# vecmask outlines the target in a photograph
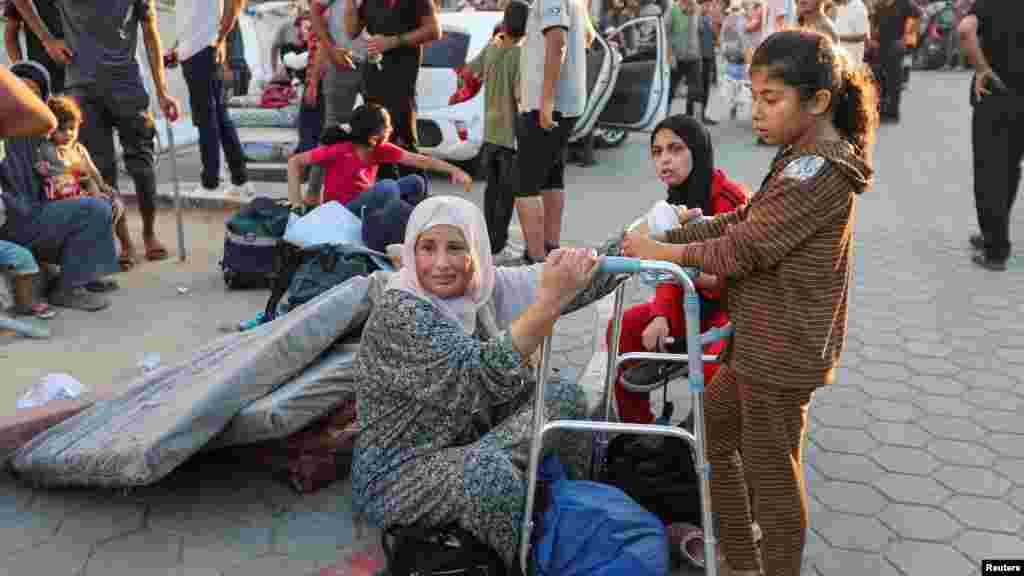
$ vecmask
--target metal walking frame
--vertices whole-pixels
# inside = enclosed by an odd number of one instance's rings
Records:
[[[539,462],[545,436],[556,429],[597,433],[599,437],[595,445],[592,475],[603,463],[608,435],[621,433],[658,435],[680,438],[693,447],[701,495],[702,521],[705,531],[705,573],[709,576],[717,576],[718,570],[715,551],[717,542],[713,527],[710,494],[710,465],[707,461],[703,399],[704,389],[704,362],[719,362],[718,356],[703,356],[703,346],[728,337],[733,333],[731,323],[700,333],[700,297],[691,279],[698,272],[694,269],[684,269],[674,263],[608,256],[602,260],[600,272],[614,274],[658,273],[667,275],[684,288],[687,354],[649,353],[645,352],[618,354],[626,282],[616,288],[612,332],[604,393],[605,421],[559,420],[547,421],[545,417],[544,390],[549,374],[551,336],[544,339],[534,398],[533,429],[527,474],[527,487],[519,553],[520,565],[525,575],[528,570],[531,533],[534,526],[532,519]],[[619,366],[626,361],[643,359],[688,363],[688,378],[693,398],[694,434],[679,426],[627,424],[611,422],[614,387]]]

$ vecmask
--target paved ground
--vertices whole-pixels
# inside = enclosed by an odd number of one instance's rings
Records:
[[[916,73],[905,101],[905,123],[880,130],[876,185],[859,203],[856,277],[848,347],[837,383],[815,395],[806,457],[812,516],[804,573],[824,576],[878,574],[971,576],[979,573],[980,558],[1024,558],[1024,295],[1022,260],[1012,260],[1010,272],[995,274],[971,267],[965,238],[974,228],[965,75]],[[0,476],[0,575],[310,574],[360,547],[350,523],[346,482],[301,499],[262,472],[209,458],[189,464],[159,484],[124,495],[93,491],[39,491]],[[150,264],[122,277],[114,308],[96,315],[64,313],[54,327],[55,339],[49,343],[0,340],[5,375],[0,386],[0,418],[11,415],[16,394],[48,371],[68,371],[93,387],[116,391],[145,352],[158,351],[167,362],[186,356],[194,346],[217,335],[220,325],[252,316],[265,298],[261,292],[225,292],[216,269],[225,212],[188,210],[190,262]],[[644,135],[634,135],[622,149],[599,152],[600,166],[570,169],[566,243],[595,243],[662,195],[650,170]],[[774,150],[755,147],[742,126],[715,127],[718,164],[756,189]],[[597,306],[558,324],[555,365],[584,369],[593,349],[592,330],[598,315]],[[173,246],[171,220],[166,217],[161,236]],[[183,173],[196,177],[195,158],[182,162]],[[180,284],[191,288],[187,296],[176,293]]]

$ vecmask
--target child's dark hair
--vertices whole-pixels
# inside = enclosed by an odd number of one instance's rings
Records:
[[[845,53],[835,49],[829,38],[817,32],[802,30],[776,32],[764,40],[753,55],[750,72],[760,71],[798,89],[802,99],[809,100],[820,90],[828,90],[832,97],[831,111],[835,126],[860,152],[865,159],[869,158],[879,121],[877,88],[865,66],[853,67]]]
[[[51,111],[57,119],[58,127],[63,128],[74,126],[76,127],[81,125],[83,117],[81,109],[76,101],[72,98],[68,96],[54,96],[49,99],[47,103]]]
[[[383,107],[377,104],[369,103],[357,107],[353,112],[349,122],[349,129],[347,130],[340,125],[331,126],[326,129],[321,139],[321,145],[331,145],[346,141],[365,146],[369,146],[369,139],[383,131],[390,120],[389,112]]]
[[[522,0],[511,0],[505,8],[504,13],[504,32],[514,39],[522,38],[526,33],[527,20],[529,11],[529,5]]]

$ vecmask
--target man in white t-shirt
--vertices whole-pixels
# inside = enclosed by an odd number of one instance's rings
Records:
[[[847,52],[853,65],[859,67],[864,64],[864,55],[866,43],[870,32],[870,25],[868,11],[862,0],[835,0],[837,13],[835,21],[835,25],[840,38],[841,45]]]
[[[568,142],[575,123],[583,113],[587,99],[586,76],[586,50],[595,35],[584,0],[533,0],[527,22],[526,39],[521,49],[520,114],[517,129],[519,172],[517,212],[527,245],[524,259],[527,263],[544,260],[546,253],[559,246],[564,198],[564,171]]]
[[[223,148],[230,170],[232,184],[228,192],[232,196],[246,197],[251,195],[251,186],[248,182],[247,167],[238,132],[229,116],[224,102],[223,78],[220,71],[226,58],[227,38],[237,23],[246,0],[190,0],[187,10],[181,3],[176,11],[178,40],[176,51],[189,92],[192,122],[198,128],[201,164],[200,187],[208,193],[220,189],[221,152]]]

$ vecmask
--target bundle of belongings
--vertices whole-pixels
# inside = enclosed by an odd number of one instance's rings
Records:
[[[39,486],[72,486],[131,487],[155,483],[198,452],[254,444],[258,457],[272,459],[286,467],[295,487],[306,492],[334,479],[310,472],[310,467],[323,470],[322,461],[331,460],[340,475],[348,471],[341,460],[350,450],[356,434],[354,408],[357,380],[354,362],[362,327],[393,272],[382,270],[366,276],[354,277],[273,321],[244,332],[226,335],[200,348],[188,360],[143,374],[119,396],[100,401],[33,437],[11,456],[9,464],[16,476]]]

